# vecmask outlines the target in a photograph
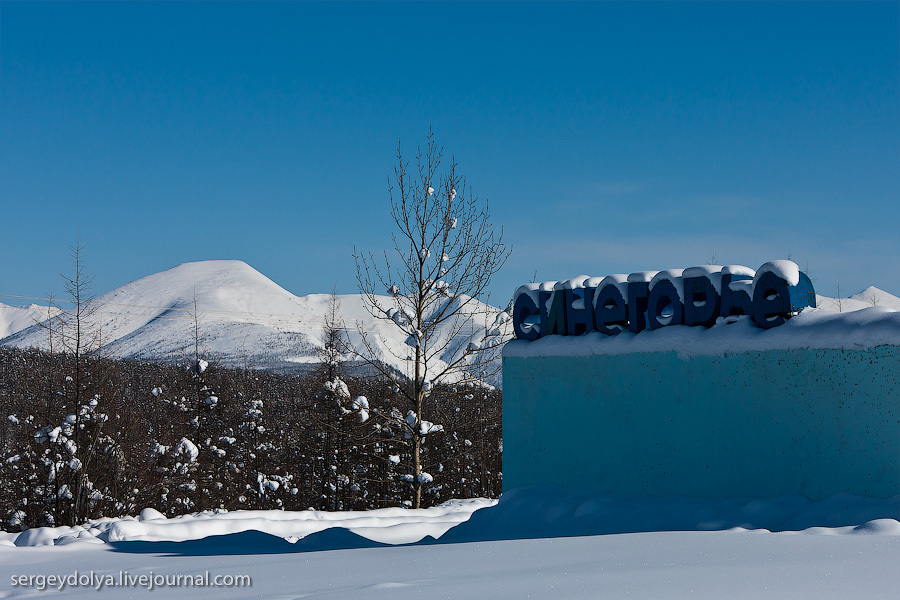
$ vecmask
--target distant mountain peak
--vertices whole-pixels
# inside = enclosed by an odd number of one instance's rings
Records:
[[[874,286],[870,286],[850,297],[851,299],[858,300],[874,306],[882,306],[898,310],[900,310],[900,298],[889,293]]]
[[[287,370],[317,362],[317,349],[322,346],[322,334],[331,294],[315,294],[299,297],[286,290],[245,262],[238,260],[209,260],[183,263],[164,271],[143,277],[97,297],[96,325],[103,333],[104,347],[112,356],[172,361],[184,360],[194,346],[194,320],[196,315],[204,356],[225,365]],[[379,358],[402,373],[409,370],[406,361],[399,358],[413,353],[405,351],[408,334],[390,323],[374,319],[366,308],[364,298],[358,294],[338,295],[339,319],[344,323],[349,341],[360,351],[364,350],[359,329],[368,332],[371,345],[380,353]],[[483,312],[498,313],[500,309],[473,300],[466,305],[463,330],[481,337],[494,317],[486,318]],[[46,347],[47,331],[30,323],[21,323],[3,343],[17,347]],[[393,298],[378,296],[375,300],[383,306],[391,306]],[[451,360],[460,347],[452,345],[443,359]],[[445,336],[455,324],[447,322]],[[499,385],[499,376],[489,383]]]

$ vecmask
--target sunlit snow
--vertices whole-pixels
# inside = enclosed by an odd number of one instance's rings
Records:
[[[394,598],[420,596],[439,598],[635,598],[688,597],[706,600],[725,598],[891,598],[900,584],[900,527],[897,498],[877,500],[843,494],[815,503],[800,497],[708,499],[642,497],[566,490],[549,486],[535,486],[506,493],[499,502],[483,499],[452,501],[430,509],[393,508],[361,512],[233,511],[168,518],[148,507],[137,517],[101,520],[78,527],[38,528],[18,534],[0,534],[0,593],[9,598],[33,594],[34,588],[9,586],[13,576],[84,573],[119,576],[119,572],[173,574],[240,574],[252,577],[252,589],[156,587],[153,597],[238,598]],[[68,597],[98,597],[93,587],[65,588]],[[126,595],[146,590],[117,590]]]

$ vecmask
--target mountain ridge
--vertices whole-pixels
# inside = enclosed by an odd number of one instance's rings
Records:
[[[185,263],[138,279],[96,297],[92,325],[101,332],[105,351],[113,357],[172,361],[183,360],[193,354],[195,313],[200,336],[199,344],[205,356],[212,357],[225,366],[246,367],[286,371],[301,370],[317,362],[330,294],[293,295],[242,260],[215,260]],[[344,324],[349,343],[359,354],[364,352],[360,330],[367,333],[378,358],[403,374],[409,370],[406,358],[413,353],[407,342],[408,335],[393,323],[371,317],[360,294],[343,294],[334,297],[338,304],[338,317]],[[477,340],[482,338],[500,310],[472,299],[463,316],[463,329]],[[6,336],[0,343],[15,347],[47,347],[47,327],[32,324]],[[435,360],[433,369],[439,369],[461,353],[460,343],[450,343],[446,352]],[[394,304],[391,296],[377,296],[375,301],[386,308]],[[438,335],[448,335],[449,324],[438,331]],[[498,376],[487,380],[492,385],[500,385]],[[504,334],[509,337],[509,327],[504,323]]]

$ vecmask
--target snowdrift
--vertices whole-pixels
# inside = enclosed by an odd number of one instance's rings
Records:
[[[536,485],[505,492],[499,501],[486,499],[454,500],[429,509],[390,508],[371,511],[324,512],[320,511],[260,511],[210,512],[167,518],[152,509],[145,509],[139,516],[93,521],[77,527],[36,528],[17,534],[0,534],[0,546],[55,546],[75,544],[111,544],[123,551],[198,554],[273,553],[373,547],[383,545],[452,543],[666,531],[762,530],[814,534],[867,534],[900,535],[900,497],[885,500],[842,494],[815,503],[803,497],[702,499],[682,497],[656,497],[567,490],[549,485]]]

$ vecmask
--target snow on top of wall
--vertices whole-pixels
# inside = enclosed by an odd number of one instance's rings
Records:
[[[722,355],[726,353],[795,349],[838,349],[863,350],[883,345],[900,345],[900,312],[883,306],[870,306],[859,310],[841,312],[819,308],[807,308],[781,326],[766,330],[754,326],[747,316],[738,317],[735,322],[727,323],[722,319],[710,329],[678,325],[652,330],[646,330],[636,334],[626,331],[614,336],[593,332],[579,337],[551,335],[534,341],[514,340],[504,345],[503,357],[582,356],[674,351],[681,357]]]

